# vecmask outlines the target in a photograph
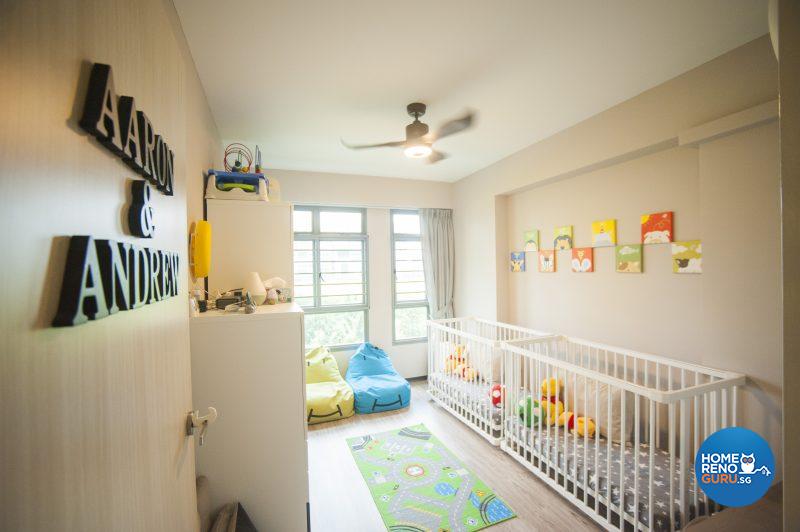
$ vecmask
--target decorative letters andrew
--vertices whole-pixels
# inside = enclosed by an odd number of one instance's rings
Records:
[[[110,240],[96,240],[89,236],[72,236],[70,240],[58,309],[52,326],[72,326],[103,318],[118,311],[135,309],[177,295],[179,290],[179,257],[177,253],[140,247],[127,243]]]

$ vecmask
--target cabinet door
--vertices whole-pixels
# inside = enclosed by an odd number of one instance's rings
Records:
[[[196,448],[197,473],[208,476],[213,507],[236,500],[241,502],[259,530],[305,530],[308,485],[302,341],[302,312],[260,319],[193,319],[191,336],[193,395],[195,408],[216,407],[219,413],[218,419],[208,430],[204,446]]]
[[[207,218],[212,228],[212,254],[211,267],[208,279],[210,292],[214,293],[218,289],[223,291],[242,287],[248,273],[252,271],[258,272],[263,280],[276,276],[284,279],[290,287],[293,283],[292,228],[292,204],[229,200],[207,200]]]

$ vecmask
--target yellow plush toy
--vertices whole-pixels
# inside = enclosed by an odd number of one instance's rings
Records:
[[[589,417],[576,417],[573,412],[564,412],[560,414],[558,421],[559,426],[565,426],[568,430],[577,432],[578,436],[582,436],[587,435],[590,439],[594,436],[596,427],[594,421]]]
[[[445,362],[445,368],[448,373],[460,373],[460,366],[464,366],[464,355],[466,351],[466,346],[460,344],[455,346],[454,352],[449,355],[448,356]]]
[[[551,397],[555,397],[559,395],[563,386],[562,380],[555,378],[550,378],[542,381],[541,390],[542,396],[547,398]]]
[[[555,396],[542,397],[540,403],[540,410],[541,408],[543,418],[548,425],[554,425],[557,421],[564,411],[564,404]]]
[[[453,373],[457,370],[456,369],[460,364],[459,360],[452,357],[452,355],[446,359],[445,364],[446,371],[449,373]]]
[[[456,367],[455,373],[459,376],[464,380],[469,381],[475,380],[477,376],[477,371],[472,367],[466,364],[461,364]]]

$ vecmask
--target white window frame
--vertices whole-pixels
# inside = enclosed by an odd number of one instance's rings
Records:
[[[396,310],[406,308],[414,308],[425,307],[427,319],[431,318],[427,299],[414,301],[406,301],[398,302],[396,295],[396,286],[397,278],[395,254],[395,241],[419,241],[421,244],[421,235],[403,234],[396,234],[394,228],[394,214],[414,214],[419,215],[419,211],[415,209],[390,209],[391,267],[392,322],[392,339],[393,345],[420,343],[428,341],[426,336],[416,338],[398,339],[396,329]]]
[[[313,248],[313,271],[312,273],[314,306],[303,306],[304,314],[314,314],[352,312],[362,311],[364,315],[364,337],[363,342],[369,342],[369,310],[370,306],[369,287],[369,269],[367,223],[367,212],[365,208],[334,207],[303,205],[296,205],[292,208],[296,211],[307,211],[312,213],[312,232],[294,231],[293,236],[294,240],[303,241],[311,241]],[[364,277],[364,300],[362,304],[352,305],[321,305],[320,260],[320,242],[326,240],[360,240],[363,244],[363,250],[362,265]],[[320,212],[360,212],[362,221],[360,233],[341,233],[321,232],[320,225]],[[342,344],[326,346],[332,351],[350,350],[361,344],[355,343],[353,344]]]

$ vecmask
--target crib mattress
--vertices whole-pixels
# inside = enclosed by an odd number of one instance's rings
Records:
[[[429,387],[440,390],[448,394],[449,402],[457,403],[475,415],[488,422],[491,420],[491,424],[499,430],[502,426],[502,409],[493,405],[490,397],[491,384],[479,381],[466,381],[452,374],[440,373],[433,373],[428,376]]]
[[[633,452],[639,452],[639,522],[649,527],[648,519],[649,495],[648,476],[650,447],[642,443],[637,451],[629,442],[624,447],[617,442],[610,445],[611,463],[611,473],[607,471],[609,447],[606,438],[600,438],[599,443],[592,438],[584,442],[582,437],[577,437],[577,446],[573,441],[573,435],[569,434],[566,450],[557,452],[557,473],[564,474],[566,461],[566,477],[569,482],[576,481],[579,488],[583,486],[583,467],[585,446],[588,477],[587,482],[589,494],[598,491],[602,501],[606,498],[608,482],[611,483],[611,504],[618,506],[620,499],[620,464],[623,451],[626,459],[624,506],[626,515],[634,519],[635,477]],[[669,485],[670,465],[669,453],[658,448],[654,451],[653,488],[653,525],[651,530],[670,530],[669,508],[675,516],[675,527],[680,528],[680,459],[675,457],[675,468],[672,472],[674,499],[670,501]],[[541,456],[548,446],[547,427],[528,429],[516,419],[506,420],[506,443],[513,447],[508,451],[514,453],[513,443],[529,446],[532,438],[537,455]],[[693,504],[696,486],[693,465],[687,468],[686,484],[687,488],[687,510],[690,520],[696,516],[698,509],[703,510],[702,492],[698,494],[698,508]],[[550,427],[550,457],[556,457],[554,427]],[[559,434],[563,449],[564,430],[559,427]],[[598,451],[598,462],[595,466],[595,447]],[[577,480],[574,468],[577,455]],[[551,459],[551,466],[556,466]]]

